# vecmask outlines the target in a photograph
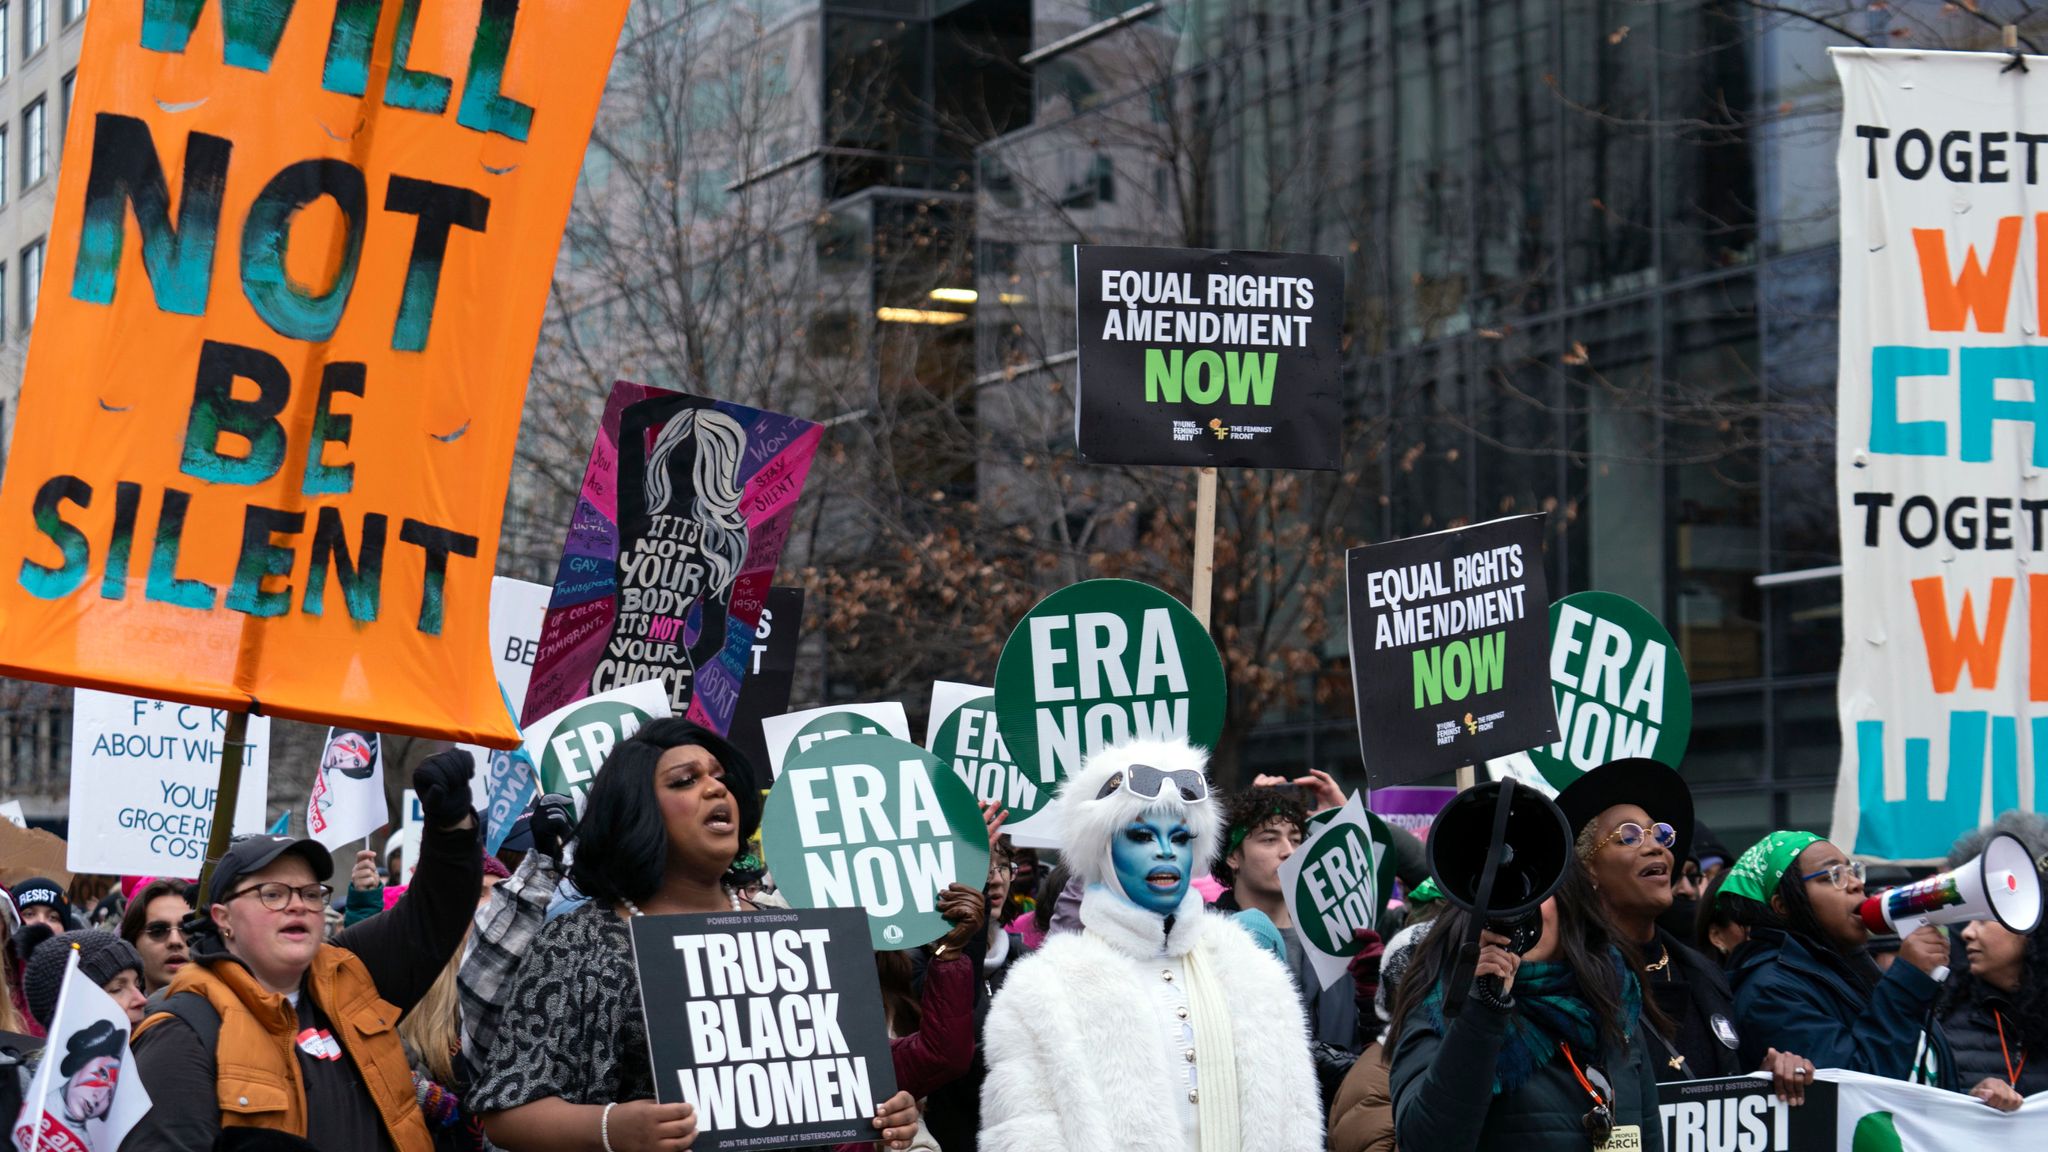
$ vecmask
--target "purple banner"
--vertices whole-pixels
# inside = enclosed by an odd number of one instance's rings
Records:
[[[1435,817],[1459,790],[1453,787],[1429,786],[1396,786],[1369,791],[1367,808],[1388,824],[1402,828],[1426,841]]]
[[[658,677],[668,685],[672,711],[722,734],[729,729],[769,585],[823,430],[812,422],[741,405],[620,381],[609,397],[565,543],[523,710],[523,725],[595,693]]]

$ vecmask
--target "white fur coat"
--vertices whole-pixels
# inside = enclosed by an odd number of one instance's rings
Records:
[[[1018,962],[988,1010],[984,1042],[988,1074],[982,1092],[981,1152],[1186,1152],[1176,1096],[1186,1085],[1162,1038],[1167,1030],[1149,983],[1158,977],[1147,959],[1197,950],[1226,991],[1237,1063],[1239,1130],[1243,1152],[1318,1152],[1324,1146],[1324,1126],[1303,1011],[1287,970],[1224,915],[1204,909],[1199,895],[1191,891],[1167,941],[1139,932],[1149,923],[1155,933],[1161,922],[1096,886],[1083,901],[1084,932],[1051,936],[1038,952]]]

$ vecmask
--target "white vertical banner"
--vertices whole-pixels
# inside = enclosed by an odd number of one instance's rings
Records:
[[[388,811],[384,792],[381,741],[377,733],[360,729],[329,728],[308,802],[307,825],[309,835],[331,851],[365,838],[388,824]]]
[[[1841,538],[1843,651],[1838,689],[1842,744],[1832,838],[1857,855],[1904,860],[1939,859],[1957,837],[2007,809],[2039,807],[2035,757],[2048,755],[2048,567],[2041,564],[2048,482],[2048,298],[2042,291],[2048,140],[2048,58],[2014,69],[2007,54],[1830,49],[1845,93],[1837,167],[1841,192],[1837,472]]]
[[[228,716],[224,711],[79,688],[73,693],[67,867],[74,872],[197,878],[201,869],[212,823]],[[236,807],[235,833],[261,833],[266,825],[270,719],[253,715],[247,724],[246,749]]]

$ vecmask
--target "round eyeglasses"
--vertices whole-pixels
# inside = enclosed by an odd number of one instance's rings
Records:
[[[1646,836],[1668,850],[1675,850],[1677,835],[1672,825],[1662,822],[1653,823],[1647,830],[1641,825],[1631,821],[1620,824],[1604,839],[1587,852],[1588,857],[1602,849],[1608,844],[1618,842],[1624,847],[1633,848],[1642,845]]]

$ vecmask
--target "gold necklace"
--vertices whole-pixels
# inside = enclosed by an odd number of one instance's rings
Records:
[[[1670,954],[1668,948],[1664,953],[1656,962],[1645,965],[1643,969],[1646,973],[1662,971],[1667,967],[1670,959]]]

